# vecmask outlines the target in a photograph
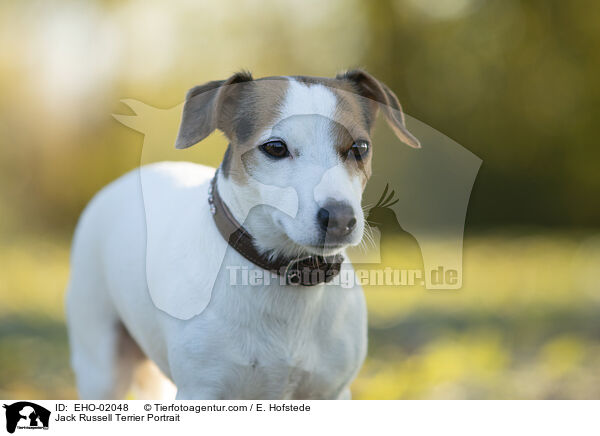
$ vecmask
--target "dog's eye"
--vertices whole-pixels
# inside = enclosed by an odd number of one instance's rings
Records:
[[[278,140],[274,140],[261,145],[259,148],[270,157],[278,159],[284,158],[290,156],[290,154],[286,145],[283,141]]]
[[[366,141],[356,141],[351,147],[348,153],[348,154],[353,156],[356,160],[361,160],[367,156],[369,152],[370,147],[368,142]]]

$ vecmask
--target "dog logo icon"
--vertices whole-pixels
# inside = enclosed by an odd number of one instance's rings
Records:
[[[43,407],[31,402],[22,401],[7,405],[2,405],[6,410],[6,430],[10,433],[14,433],[16,429],[48,429],[50,415],[50,411]]]

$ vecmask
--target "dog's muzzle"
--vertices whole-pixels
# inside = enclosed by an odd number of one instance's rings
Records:
[[[266,255],[258,252],[254,243],[254,239],[233,216],[229,209],[220,196],[217,189],[218,168],[210,184],[208,200],[211,213],[219,231],[229,245],[244,257],[261,268],[275,273],[284,278],[287,285],[295,285],[312,286],[330,281],[340,272],[342,263],[344,259],[340,254],[329,256],[314,255],[299,259],[281,257],[273,259]]]

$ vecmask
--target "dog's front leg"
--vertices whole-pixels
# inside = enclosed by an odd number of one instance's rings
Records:
[[[184,343],[170,349],[170,368],[173,381],[177,388],[176,400],[217,400],[230,399],[235,396],[230,388],[228,389],[226,365],[227,359],[215,350],[208,351],[198,346],[191,340],[183,335],[178,338]]]
[[[187,388],[178,388],[176,398],[176,400],[221,400],[225,398],[222,393],[215,389],[207,386],[202,387],[198,386],[193,388],[185,387]]]
[[[176,400],[216,400],[231,399],[233,393],[227,391],[226,385],[222,379],[223,375],[222,372],[214,368],[209,370],[206,367],[202,368],[187,368],[185,372],[175,371],[173,377],[177,389]],[[190,359],[189,362],[197,362],[203,360],[196,360]]]
[[[352,400],[350,388],[346,388],[341,392],[337,398],[339,400]]]

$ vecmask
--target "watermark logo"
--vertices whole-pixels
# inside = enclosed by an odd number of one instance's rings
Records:
[[[35,430],[41,429],[46,430],[49,428],[49,421],[51,412],[45,408],[35,403],[25,401],[21,401],[8,405],[4,404],[6,419],[6,429],[8,433],[14,433],[16,429]]]
[[[436,286],[454,287],[458,281],[458,271],[451,269],[445,271],[443,265],[430,271],[428,281],[423,269],[399,269],[388,267],[367,269],[363,268],[343,268],[329,280],[319,280],[329,286],[339,286],[345,289],[349,289],[358,285],[363,286],[425,286],[426,282],[432,283]],[[309,268],[299,269],[297,278],[291,282],[287,280],[286,276],[259,268],[252,268],[245,266],[228,265],[226,268],[228,272],[228,284],[233,287],[238,286],[268,286],[272,284],[283,286],[290,284],[295,285],[318,282],[318,274],[325,274],[324,270],[317,270]]]

